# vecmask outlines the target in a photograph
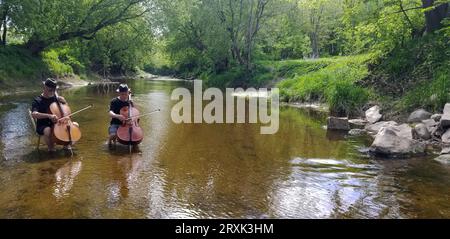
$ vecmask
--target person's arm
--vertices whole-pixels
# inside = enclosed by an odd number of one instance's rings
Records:
[[[47,119],[45,118],[51,119],[58,116],[50,114],[49,114],[37,112],[38,111],[33,111],[32,113],[32,117],[35,119]]]
[[[39,104],[37,101],[34,101],[32,105],[32,110],[31,108],[32,113],[31,114],[34,119],[51,119],[54,123],[58,119],[56,115],[46,113],[42,113],[38,112]]]
[[[114,105],[114,101],[112,101],[110,105],[109,116],[114,119],[119,119],[117,120],[124,121],[125,119],[126,118],[122,116],[122,115],[114,113],[115,106]]]

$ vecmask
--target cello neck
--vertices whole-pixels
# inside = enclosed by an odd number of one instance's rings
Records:
[[[59,101],[59,97],[56,90],[55,91],[55,95],[54,95],[56,98],[56,102],[59,110],[62,117],[65,117],[65,115],[61,105],[61,102]]]
[[[131,94],[131,90],[128,95],[128,105],[129,103],[128,117],[131,118],[132,114],[131,116],[131,112],[133,105],[132,107]]]

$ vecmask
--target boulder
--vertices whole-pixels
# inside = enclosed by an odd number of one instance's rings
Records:
[[[442,116],[442,114],[435,114],[430,117],[430,118],[436,122],[439,122]]]
[[[444,108],[443,113],[442,117],[441,115],[440,124],[443,129],[450,128],[450,103],[447,103]]]
[[[376,136],[374,141],[370,147],[369,152],[373,154],[391,157],[406,157],[414,155],[425,154],[425,145],[418,141],[400,136],[397,130],[392,127],[383,127]]]
[[[327,120],[327,129],[330,130],[350,130],[349,122],[347,117],[340,118],[338,117],[328,117]]]
[[[368,122],[366,120],[362,119],[352,119],[350,120],[349,121],[350,129],[364,129]]]
[[[351,129],[348,133],[349,135],[356,136],[360,136],[365,134],[367,132],[363,129]]]
[[[440,124],[442,128],[447,129],[445,128],[450,128],[450,114],[443,114],[440,120]]]
[[[427,140],[431,138],[431,135],[426,125],[422,123],[416,125],[414,129],[416,134],[420,139]]]
[[[438,138],[439,140],[444,133],[445,133],[441,127],[436,126],[434,127],[430,130],[432,136]]]
[[[381,128],[391,126],[397,126],[398,124],[394,121],[382,121],[374,124],[367,125],[365,128],[366,131],[373,134],[377,134]]]
[[[442,135],[441,140],[442,138],[442,143],[446,144],[450,144],[450,129],[449,129]]]
[[[450,115],[450,103],[447,103],[444,107],[443,114],[445,114]]]
[[[450,146],[444,146],[442,149],[441,154],[440,152],[441,155],[446,154],[450,154]]]
[[[432,114],[428,112],[423,109],[418,109],[410,114],[407,121],[410,123],[418,123],[423,121],[421,120],[431,119],[429,118],[433,115]]]
[[[434,160],[443,164],[450,165],[450,154],[443,154],[445,155],[440,155],[440,156],[434,159]]]
[[[438,122],[437,122],[432,119],[426,119],[428,120],[423,120],[422,122],[426,127],[429,132],[431,132],[433,128],[437,126],[438,124]]]
[[[380,113],[380,107],[376,105],[367,110],[365,113],[366,118],[369,123],[373,124],[379,121],[382,117],[382,115]]]
[[[397,135],[404,138],[411,139],[412,141],[413,137],[413,129],[407,124],[404,124],[400,125],[392,127],[392,130],[396,131]]]

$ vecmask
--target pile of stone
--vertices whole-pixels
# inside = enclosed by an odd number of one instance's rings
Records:
[[[368,134],[372,136],[374,140],[369,150],[371,154],[388,157],[410,157],[425,154],[428,146],[438,146],[442,148],[441,155],[436,160],[443,163],[450,164],[450,102],[444,106],[443,114],[432,114],[422,109],[419,109],[411,113],[406,123],[400,124],[394,121],[379,121],[384,117],[380,112],[380,106],[374,106],[365,112],[365,119],[354,119],[350,120],[346,118],[329,117],[327,121],[327,128],[331,130],[344,130],[348,131],[350,135],[357,135]]]

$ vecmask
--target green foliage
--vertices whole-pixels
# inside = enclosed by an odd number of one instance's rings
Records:
[[[376,91],[394,98],[398,99],[412,91],[421,92],[423,90],[417,90],[418,87],[433,84],[444,72],[442,69],[450,68],[450,50],[448,46],[450,43],[450,38],[442,34],[437,33],[428,35],[419,39],[414,39],[407,42],[404,48],[399,48],[392,51],[388,54],[380,58],[378,63],[372,67],[371,74],[363,85],[374,87]],[[403,110],[405,110],[405,104],[401,104]]]
[[[203,79],[207,87],[213,87],[211,86],[222,88],[231,87],[235,85],[237,81],[240,81],[247,78],[246,71],[241,67],[235,67],[223,73],[219,74],[215,74],[203,75]]]
[[[7,86],[22,87],[33,85],[35,82],[49,74],[46,64],[38,57],[31,55],[30,52],[23,48],[18,46],[7,46],[5,47],[0,47],[0,84],[3,84]]]
[[[368,91],[356,85],[356,83],[364,78],[368,75],[368,65],[371,55],[361,55],[353,57],[345,57],[322,59],[315,61],[302,61],[297,62],[299,69],[295,69],[296,72],[302,72],[303,74],[294,77],[280,82],[277,86],[280,88],[280,95],[283,100],[288,101],[317,101],[329,103],[331,111],[340,114],[350,114],[360,109],[368,101]]]
[[[67,54],[67,50],[61,49],[63,50],[54,49],[52,49],[42,53],[42,58],[43,60],[47,65],[49,69],[53,76],[57,77],[58,76],[63,76],[69,74],[73,74],[73,69],[69,63],[70,62],[77,61],[68,55]]]
[[[440,112],[443,108],[446,103],[450,102],[450,68],[448,67],[446,68],[442,68],[437,70],[435,78],[430,82],[424,82],[405,94],[400,100],[398,106],[397,104],[398,109],[404,111],[409,110],[413,110],[420,107],[425,108],[431,110],[435,112]]]
[[[333,84],[327,88],[325,93],[327,102],[333,114],[338,115],[345,115],[347,116],[360,111],[367,102],[369,98],[369,94],[367,89],[357,86],[353,83],[349,81],[337,81]]]
[[[105,72],[115,74],[124,74],[136,71],[136,68],[143,68],[151,53],[153,44],[153,35],[143,19],[136,19],[105,28],[97,33],[94,40],[85,43],[86,46],[82,54],[88,56],[89,63],[91,66],[92,70],[96,71],[101,74]]]

